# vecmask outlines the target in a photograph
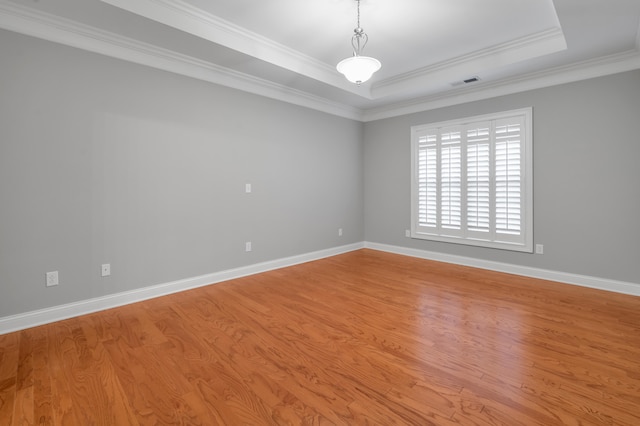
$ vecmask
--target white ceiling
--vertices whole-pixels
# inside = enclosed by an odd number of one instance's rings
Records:
[[[338,115],[365,121],[640,68],[640,0],[361,0],[361,23],[370,39],[364,53],[382,61],[382,69],[368,82],[359,87],[350,83],[335,70],[335,64],[351,54],[350,38],[356,25],[356,0],[0,0],[0,28],[33,36],[263,95]],[[466,84],[461,81],[478,76],[479,82]]]

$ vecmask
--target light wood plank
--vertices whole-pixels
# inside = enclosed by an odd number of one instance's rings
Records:
[[[365,249],[321,260],[222,283],[14,333],[0,336],[0,419],[6,424],[95,425],[199,424],[203,425],[366,424],[456,425],[603,425],[636,426],[640,423],[640,298],[534,279],[423,260]]]

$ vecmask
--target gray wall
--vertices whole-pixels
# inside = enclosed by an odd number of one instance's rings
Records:
[[[0,317],[262,262],[363,241],[363,124],[183,77],[0,30],[0,284]],[[45,288],[45,272],[55,270],[60,272],[60,286]],[[100,264],[112,263],[112,277],[100,278]],[[253,241],[253,252],[245,253],[245,241]],[[245,183],[253,184],[253,194],[244,194]],[[341,226],[345,233],[340,238],[337,231]]]
[[[365,127],[365,237],[367,241],[571,273],[640,284],[640,70],[605,77],[367,123]],[[410,126],[533,106],[534,135],[534,243],[544,244],[544,255],[536,255],[405,238],[405,230],[410,228]]]
[[[363,124],[337,117],[0,30],[0,317],[367,240],[375,242],[630,282],[640,283],[640,165],[640,71],[632,72]],[[545,245],[544,256],[407,239],[404,235],[410,220],[409,126],[529,106],[534,107],[534,241]],[[45,288],[44,272],[60,270],[60,286]],[[101,263],[112,263],[112,277],[99,277]],[[253,241],[254,252],[244,253],[244,242]],[[244,194],[245,182],[253,184],[253,194]],[[344,228],[344,237],[337,237],[338,227]]]

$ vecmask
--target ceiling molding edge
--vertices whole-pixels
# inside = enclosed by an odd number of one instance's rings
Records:
[[[369,109],[362,109],[334,101],[226,68],[195,58],[56,16],[0,0],[0,28],[103,55],[201,80],[353,120],[367,122],[409,114],[551,86],[627,71],[640,68],[640,25],[637,33],[635,49],[629,51],[522,76],[493,84],[488,83],[446,93]]]
[[[495,65],[498,61],[503,65],[563,50],[567,47],[563,31],[559,28],[551,28],[544,31],[507,42],[444,61],[375,83],[372,88],[372,95],[376,98],[382,97],[394,91],[394,88],[408,87],[423,79],[433,80],[439,75],[444,74],[443,78],[451,80],[451,70],[459,70],[461,79],[465,77],[469,69],[473,69],[472,73],[477,73],[488,64]]]
[[[256,77],[226,68],[189,56],[102,30],[70,20],[21,6],[0,1],[0,28],[95,53],[197,79],[308,108],[345,118],[362,121],[362,110]]]
[[[516,93],[579,81],[633,70],[640,69],[640,47],[616,54],[601,57],[543,71],[531,73],[495,83],[488,83],[439,95],[430,96],[406,102],[402,102],[377,108],[365,109],[363,121],[367,122],[437,109],[475,101],[483,100]]]
[[[363,97],[368,98],[362,91],[355,88],[336,72],[335,67],[318,60],[247,29],[225,20],[181,0],[99,0],[104,3],[136,15],[161,23],[170,27],[226,47],[277,66]],[[260,50],[254,47],[260,45]]]

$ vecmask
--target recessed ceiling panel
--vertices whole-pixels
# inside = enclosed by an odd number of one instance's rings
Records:
[[[370,41],[365,54],[379,58],[384,65],[374,78],[374,83],[410,73],[431,73],[428,68],[436,66],[441,68],[461,57],[466,61],[473,56],[481,55],[485,61],[499,57],[502,62],[521,60],[554,52],[564,47],[564,38],[551,0],[484,0],[481,8],[477,8],[477,0],[440,1],[432,0],[362,0],[360,11],[360,24],[369,35]],[[357,23],[357,3],[352,0],[275,0],[264,2],[249,0],[219,0],[214,2],[201,0],[172,1],[168,0],[102,0],[110,4],[255,57],[288,70],[298,72],[331,85],[349,90],[340,76],[335,73],[334,64],[351,54],[350,38]],[[515,44],[519,50],[518,56],[504,53]],[[549,43],[549,32],[554,33],[555,43]],[[520,48],[526,43],[527,49]]]
[[[426,103],[438,105],[486,96],[516,90],[640,68],[640,0],[361,0],[360,23],[370,39],[363,53],[381,60],[383,68],[361,87],[350,83],[334,68],[338,62],[352,54],[350,40],[357,23],[357,1],[350,0],[0,0],[0,27],[49,40],[272,97],[317,108],[351,117],[359,113],[378,118],[390,111],[408,111]],[[456,83],[473,76],[480,78],[470,86]]]

